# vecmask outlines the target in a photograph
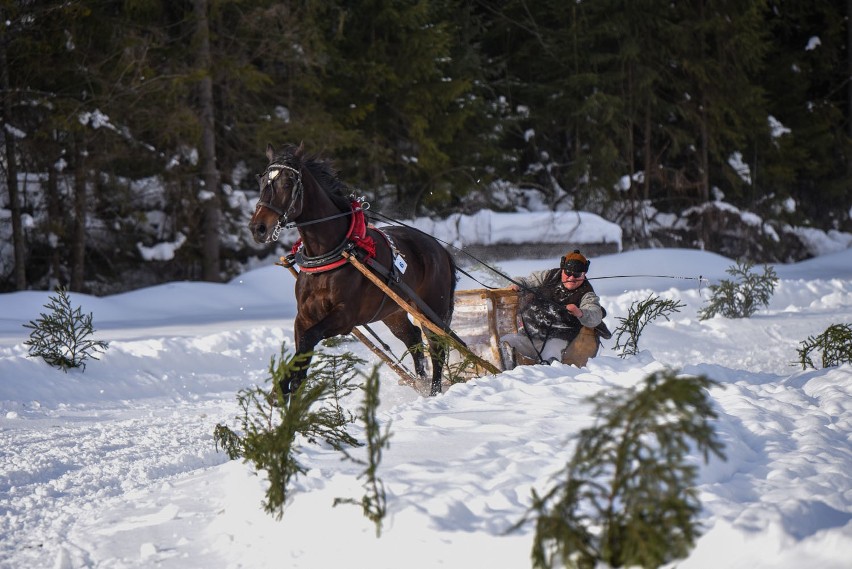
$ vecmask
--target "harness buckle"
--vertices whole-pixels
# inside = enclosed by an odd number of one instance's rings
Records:
[[[353,192],[350,196],[350,201],[356,202],[361,210],[366,211],[370,209],[370,203],[366,201],[366,196],[362,196],[358,197]]]

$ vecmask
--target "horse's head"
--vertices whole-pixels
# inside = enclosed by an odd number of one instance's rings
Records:
[[[262,243],[277,240],[281,228],[289,221],[295,220],[301,213],[303,203],[303,188],[301,172],[302,157],[304,150],[302,144],[298,147],[289,146],[277,156],[272,146],[268,145],[266,153],[269,163],[264,173],[258,176],[260,192],[255,212],[248,225],[255,241]]]

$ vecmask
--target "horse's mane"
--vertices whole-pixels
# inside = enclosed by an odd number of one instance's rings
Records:
[[[328,160],[322,159],[315,155],[297,155],[298,146],[288,145],[279,153],[275,161],[286,164],[298,170],[303,168],[309,171],[329,197],[341,211],[349,210],[350,204],[349,194],[351,193],[350,187],[344,182],[339,179],[338,173]]]

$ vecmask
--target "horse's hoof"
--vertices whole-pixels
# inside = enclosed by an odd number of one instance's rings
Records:
[[[295,379],[290,381],[286,381],[278,383],[278,387],[284,399],[297,390],[303,381]],[[278,389],[273,388],[271,392],[267,396],[267,400],[270,405],[274,407],[279,407]]]
[[[269,405],[274,408],[279,406],[279,400],[275,389],[273,388],[266,396],[266,400]]]

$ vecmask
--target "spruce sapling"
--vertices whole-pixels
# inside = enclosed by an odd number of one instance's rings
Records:
[[[360,378],[361,374],[358,370],[358,366],[364,365],[367,361],[348,352],[340,354],[330,354],[320,351],[312,364],[311,381],[323,381],[331,387],[328,394],[323,400],[328,401],[332,409],[336,414],[341,425],[348,422],[354,422],[355,418],[343,406],[343,400],[358,389],[355,380]]]
[[[711,453],[724,460],[723,445],[710,423],[716,416],[705,392],[718,383],[701,376],[678,376],[672,371],[655,373],[644,379],[644,389],[592,397],[598,424],[579,433],[574,455],[567,465],[562,479],[542,496],[533,490],[533,506],[516,528],[534,519],[536,527],[532,557],[534,566],[540,568],[562,565],[571,568],[592,569],[603,563],[610,567],[634,566],[653,568],[686,556],[701,532],[696,519],[701,507],[695,486],[698,468],[687,460],[690,449],[698,450],[707,462]]]
[[[390,430],[389,423],[382,429],[376,415],[380,401],[379,396],[379,376],[377,366],[371,374],[367,377],[363,388],[364,398],[360,411],[360,417],[364,424],[367,441],[367,461],[356,458],[344,451],[348,459],[358,464],[364,465],[364,470],[359,477],[364,479],[365,494],[360,501],[349,498],[336,498],[333,505],[344,504],[361,505],[364,516],[375,523],[377,537],[381,537],[382,522],[386,514],[386,495],[383,483],[377,474],[379,465],[381,461],[383,449],[389,448]]]
[[[323,442],[339,451],[348,446],[360,446],[359,442],[346,431],[345,426],[348,422],[339,410],[322,403],[334,398],[334,387],[327,377],[318,379],[315,374],[309,373],[308,378],[285,402],[278,386],[304,365],[307,354],[290,356],[282,345],[280,358],[271,357],[269,369],[271,383],[279,405],[270,405],[269,393],[259,387],[239,391],[238,402],[242,410],[240,435],[223,425],[217,425],[214,432],[217,448],[221,445],[232,459],[240,456],[247,462],[252,462],[256,469],[265,471],[269,482],[263,505],[267,512],[281,518],[293,478],[308,471],[300,461],[300,440],[297,435],[312,444]]]
[[[457,350],[449,338],[440,336],[434,334],[430,334],[430,341],[434,344],[434,349],[438,349],[443,351],[444,356],[442,360],[442,376],[452,385],[465,382],[472,377],[474,377],[481,371],[477,369],[476,363],[470,355]],[[458,355],[455,361],[449,356],[454,353]]]
[[[753,263],[747,262],[739,263],[735,266],[730,267],[725,271],[729,274],[738,278],[737,283],[731,280],[723,279],[719,285],[710,285],[711,297],[707,306],[698,312],[699,320],[706,320],[720,314],[724,317],[733,319],[750,317],[762,306],[767,306],[774,292],[778,279],[773,267],[764,264],[764,275],[759,275],[751,271]]]
[[[644,328],[648,323],[662,315],[668,321],[670,313],[677,312],[686,305],[678,301],[667,299],[662,299],[652,295],[643,301],[636,301],[631,304],[626,318],[618,318],[620,325],[615,329],[616,339],[614,350],[622,349],[621,358],[638,354],[639,339]],[[621,344],[623,335],[627,335],[624,344]]]
[[[97,353],[105,352],[108,347],[107,342],[92,339],[94,332],[91,313],[83,315],[80,307],[72,309],[67,291],[61,287],[56,289],[57,296],[49,296],[49,302],[44,307],[50,310],[49,314],[41,313],[40,318],[22,326],[32,330],[29,339],[23,343],[29,347],[29,357],[40,357],[51,366],[60,368],[65,372],[70,368],[80,368],[85,370],[87,358],[98,360]]]
[[[801,348],[798,349],[799,363],[804,371],[808,367],[817,369],[811,354],[818,351],[822,353],[821,363],[823,368],[837,366],[846,363],[852,363],[852,324],[832,324],[821,334],[815,337],[811,336],[801,343]]]

